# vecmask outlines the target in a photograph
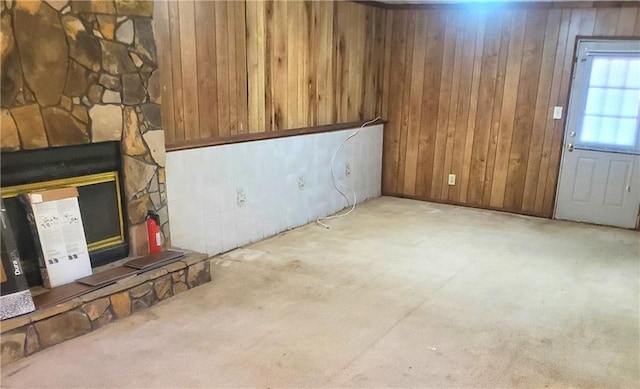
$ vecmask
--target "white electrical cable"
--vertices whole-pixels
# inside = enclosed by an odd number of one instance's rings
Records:
[[[345,193],[339,188],[335,172],[334,165],[335,159],[339,151],[346,142],[350,139],[359,134],[360,130],[356,130],[345,139],[342,142],[335,151],[332,157],[331,162],[331,166],[332,182],[334,187],[345,199],[347,203],[347,207],[349,204],[349,199]],[[321,217],[316,220],[317,223],[327,229],[331,228],[321,221],[333,219],[349,215],[351,213],[355,210],[357,201],[356,194],[355,190],[351,188],[344,184],[341,184],[352,192],[353,196],[353,203],[350,209],[346,213],[329,216],[325,217]],[[373,123],[380,119],[380,115],[374,119],[363,123],[360,128],[361,129],[365,126],[369,124]]]

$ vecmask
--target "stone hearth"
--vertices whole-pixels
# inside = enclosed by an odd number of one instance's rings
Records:
[[[1,363],[5,365],[48,347],[93,331],[113,321],[127,317],[134,313],[147,308],[170,297],[211,281],[210,262],[206,254],[188,253],[186,256],[175,262],[130,278],[123,279],[114,284],[88,293],[52,307],[37,310],[25,315],[2,321],[1,328]]]
[[[110,141],[120,141],[122,146],[125,187],[131,253],[136,256],[147,252],[145,217],[148,209],[159,213],[166,243],[169,237],[168,215],[165,187],[165,149],[160,110],[160,90],[155,42],[152,27],[153,2],[120,0],[110,1],[31,1],[0,1],[1,13],[1,140],[2,152],[7,152]]]

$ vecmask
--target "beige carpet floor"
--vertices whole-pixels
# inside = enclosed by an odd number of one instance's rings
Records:
[[[105,328],[45,350],[2,369],[2,387],[512,387],[639,387],[639,296],[640,242],[638,232],[385,197],[362,204],[351,216],[331,221],[329,231],[312,224],[212,259],[213,282],[177,296]]]

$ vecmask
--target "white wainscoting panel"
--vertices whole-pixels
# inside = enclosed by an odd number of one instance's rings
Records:
[[[171,239],[172,246],[208,253],[212,255],[269,237],[283,231],[313,222],[319,217],[333,214],[347,207],[347,202],[334,188],[331,176],[331,158],[338,146],[358,128],[347,130],[168,152],[166,166],[166,177]],[[366,127],[343,146],[335,158],[335,171],[340,185],[345,185],[355,190],[358,203],[380,196],[381,180],[383,125]],[[350,190],[343,189],[349,198],[351,205],[352,195]],[[347,164],[351,172],[347,176]]]

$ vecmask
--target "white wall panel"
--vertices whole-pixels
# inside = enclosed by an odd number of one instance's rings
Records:
[[[213,255],[271,236],[283,231],[313,222],[319,217],[335,213],[347,206],[346,200],[333,188],[330,163],[333,154],[343,140],[358,129],[350,129],[341,131],[168,152],[166,170],[172,245]],[[354,189],[359,202],[380,196],[383,125],[376,125],[362,130],[345,144],[337,155],[334,164],[339,183]],[[345,176],[346,164],[350,165],[351,175]],[[352,194],[347,188],[346,192],[351,202]]]

